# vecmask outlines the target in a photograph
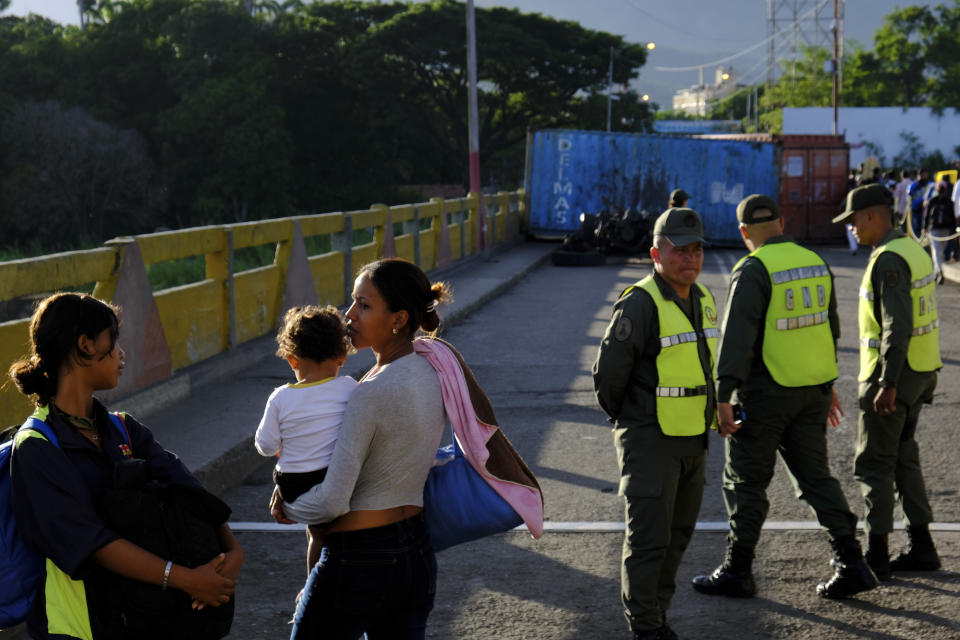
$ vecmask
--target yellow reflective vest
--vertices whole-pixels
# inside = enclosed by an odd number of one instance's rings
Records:
[[[658,422],[664,434],[672,436],[694,436],[704,433],[708,425],[705,419],[708,399],[708,384],[713,384],[711,373],[714,365],[718,335],[716,306],[713,296],[705,286],[695,283],[702,294],[700,298],[702,325],[702,333],[696,330],[681,308],[673,301],[665,299],[651,275],[634,285],[645,290],[655,302],[658,314],[660,349],[656,362],[658,377],[658,385],[655,390]],[[702,338],[706,340],[710,356],[709,368],[705,370],[699,356],[698,341]],[[709,427],[716,427],[716,412],[709,420]]]
[[[935,299],[935,278],[931,258],[917,242],[907,237],[898,237],[880,246],[872,254],[861,283],[858,313],[860,340],[860,366],[859,381],[866,381],[871,377],[879,361],[879,349],[881,342],[881,326],[875,314],[875,298],[872,280],[872,274],[876,260],[884,251],[891,251],[902,257],[908,265],[911,275],[910,292],[912,301],[913,327],[907,350],[907,363],[916,372],[928,372],[940,369],[942,365],[939,349],[939,322]]]
[[[832,283],[828,267],[819,255],[792,242],[779,242],[763,245],[749,255],[761,261],[769,274],[772,289],[765,319],[762,352],[763,361],[775,382],[783,387],[798,387],[819,385],[836,379],[838,375],[835,342],[830,326],[828,312],[832,289]]]

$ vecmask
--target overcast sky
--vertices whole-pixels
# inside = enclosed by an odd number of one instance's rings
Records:
[[[767,38],[767,0],[475,0],[477,7],[509,6],[562,19],[578,21],[586,27],[622,35],[632,42],[656,42],[656,48],[634,85],[641,93],[647,93],[664,108],[670,108],[672,91],[695,84],[698,78],[698,71],[676,72],[657,71],[655,67],[676,67],[706,64],[705,79],[710,79],[716,66],[709,63],[745,50]],[[868,48],[872,47],[873,32],[881,25],[884,16],[899,6],[935,4],[931,2],[908,2],[893,0],[846,0],[844,30],[846,40],[854,40]],[[34,12],[63,23],[78,24],[76,0],[13,0],[9,12],[18,15]],[[727,63],[738,71],[741,80],[751,82],[765,78],[769,49],[766,45]],[[779,38],[774,41],[779,58],[789,55],[789,40]],[[813,0],[800,0],[801,5],[813,6]],[[832,2],[827,1],[829,12],[832,16]]]

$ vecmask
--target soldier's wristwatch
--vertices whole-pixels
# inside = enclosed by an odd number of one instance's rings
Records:
[[[882,388],[886,389],[896,387],[895,381],[888,379],[884,378],[880,378],[878,381],[878,385]]]

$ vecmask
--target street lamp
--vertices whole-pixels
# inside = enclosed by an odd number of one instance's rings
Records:
[[[650,97],[648,94],[643,94],[641,98],[645,102],[649,101]]]

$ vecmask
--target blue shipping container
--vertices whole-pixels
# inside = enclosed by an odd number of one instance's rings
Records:
[[[562,235],[578,228],[580,212],[596,212],[611,208],[604,200],[617,207],[628,207],[658,213],[666,209],[670,191],[680,187],[691,196],[688,205],[702,216],[708,241],[737,244],[741,242],[735,214],[737,204],[747,195],[759,193],[779,198],[779,153],[774,143],[743,141],[711,140],[679,137],[571,130],[544,130],[535,132],[528,154],[526,187],[530,197],[530,232],[537,235]]]

